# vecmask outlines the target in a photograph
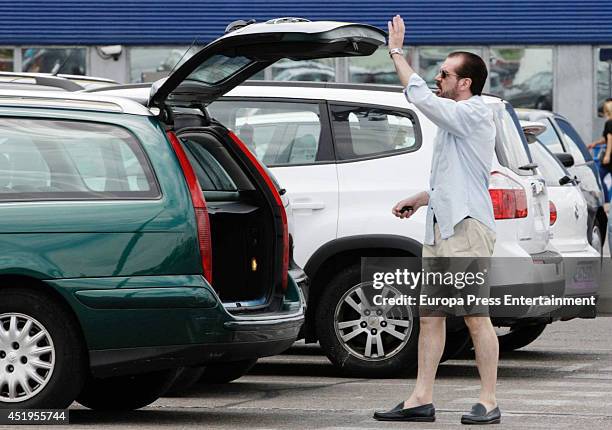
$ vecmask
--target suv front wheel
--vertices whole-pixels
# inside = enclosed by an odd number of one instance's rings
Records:
[[[418,323],[415,309],[408,306],[376,306],[373,299],[376,294],[387,298],[398,297],[402,294],[393,286],[386,286],[379,290],[374,288],[371,282],[361,282],[360,265],[353,265],[339,272],[326,287],[317,306],[316,330],[319,341],[325,353],[335,366],[351,376],[378,377],[396,376],[398,373],[413,370],[417,365]]]

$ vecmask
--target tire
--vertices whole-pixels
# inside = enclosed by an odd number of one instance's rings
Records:
[[[75,318],[53,297],[37,290],[2,287],[0,305],[0,326],[5,333],[0,333],[0,409],[65,409],[72,403],[82,388],[87,368],[86,353]],[[30,394],[24,387],[27,383]],[[19,331],[13,333],[13,326]]]
[[[84,388],[77,399],[80,404],[90,409],[97,410],[127,411],[142,408],[152,403],[164,394],[171,386],[178,373],[178,369],[173,369],[135,375],[114,377],[101,379],[91,378],[86,382]]]
[[[498,335],[499,347],[500,352],[510,352],[528,345],[537,339],[543,332],[547,325],[545,322],[541,324],[524,326],[520,327],[512,328],[506,334]]]
[[[408,306],[378,307],[373,305],[372,298],[374,294],[383,294],[387,297],[394,297],[400,295],[399,291],[392,287],[385,287],[381,290],[374,290],[371,282],[360,283],[361,273],[359,264],[348,267],[338,273],[327,286],[320,299],[316,311],[316,332],[322,349],[333,364],[345,374],[352,376],[382,378],[414,370],[417,366],[418,322],[416,310]],[[364,307],[359,296],[364,296],[368,302]]]
[[[205,367],[200,366],[198,367],[184,367],[180,369],[174,381],[171,386],[164,395],[166,397],[178,397],[189,390],[191,388],[199,381],[205,371]]]
[[[199,382],[213,384],[219,384],[228,383],[237,379],[243,376],[254,366],[258,359],[252,359],[250,360],[245,360],[233,362],[209,364],[205,368],[201,378]]]
[[[449,360],[466,356],[472,348],[472,341],[468,329],[465,328],[454,332],[446,332],[446,340],[445,347],[440,362],[444,362]]]

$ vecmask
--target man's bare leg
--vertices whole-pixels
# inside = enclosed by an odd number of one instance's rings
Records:
[[[444,349],[445,341],[445,317],[420,317],[420,331],[418,345],[418,370],[415,388],[409,398],[404,402],[404,408],[409,408],[431,403],[433,400],[433,387],[438,366]]]
[[[496,396],[495,392],[496,388],[499,347],[498,340],[493,326],[489,317],[466,316],[464,319],[470,333],[474,346],[477,365],[481,380],[481,389],[479,402],[483,404],[489,412],[497,406]]]

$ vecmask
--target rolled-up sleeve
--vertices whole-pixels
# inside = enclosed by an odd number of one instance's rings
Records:
[[[464,137],[469,134],[474,117],[478,117],[478,115],[474,115],[473,107],[464,102],[457,102],[453,100],[436,96],[428,87],[426,81],[416,74],[412,74],[410,78],[408,84],[404,90],[404,93],[408,101],[413,104],[429,119],[437,126],[455,135]]]

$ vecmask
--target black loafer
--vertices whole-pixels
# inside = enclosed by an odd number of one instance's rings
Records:
[[[435,422],[435,408],[432,403],[415,407],[403,409],[404,403],[402,402],[392,409],[388,411],[375,411],[373,418],[380,421],[400,421],[423,422]]]
[[[498,406],[494,409],[487,413],[486,411],[486,407],[480,403],[476,403],[478,404],[473,405],[470,413],[463,415],[461,419],[461,424],[471,424],[475,425],[482,424],[499,424],[501,421],[501,413]]]

